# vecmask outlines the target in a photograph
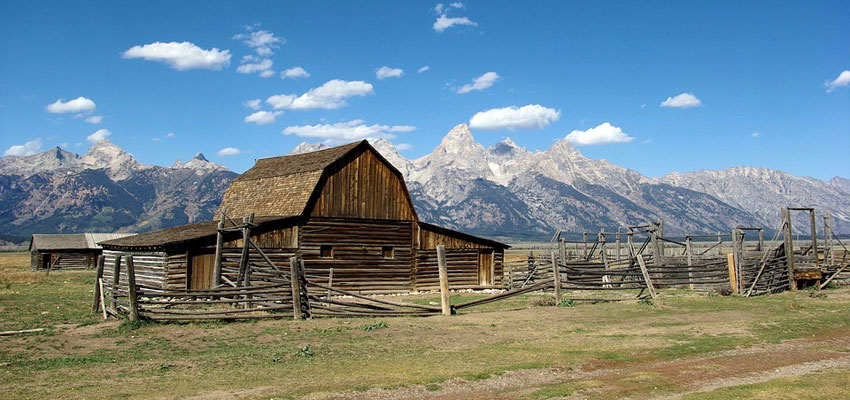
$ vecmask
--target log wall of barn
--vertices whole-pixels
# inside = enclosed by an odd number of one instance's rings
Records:
[[[478,249],[446,249],[446,262],[450,289],[458,289],[478,287]],[[419,250],[417,260],[415,274],[415,290],[439,290],[439,278],[437,254],[436,250]]]
[[[369,293],[407,292],[411,289],[411,268],[413,259],[412,232],[413,221],[389,221],[313,218],[302,227],[300,233],[301,255],[305,263],[307,278],[325,285],[328,281],[329,270],[333,267],[333,286],[341,289]],[[322,256],[322,246],[330,246],[325,250],[333,253]]]
[[[104,261],[103,280],[105,286],[112,284],[114,267],[116,257],[123,255],[133,255],[135,274],[135,282],[140,285],[157,288],[172,288],[170,284],[167,286],[166,273],[169,258],[164,251],[118,251],[105,249],[103,252]],[[127,280],[127,271],[125,259],[121,259],[119,282],[122,285],[126,285]],[[177,288],[185,288],[185,278],[184,285]]]
[[[35,270],[39,269],[43,269],[43,260],[48,256],[51,264],[51,269],[83,269],[94,268],[96,265],[96,259],[99,252],[93,251],[33,251],[31,254],[31,268]]]
[[[330,217],[393,220],[414,220],[414,210],[408,199],[403,180],[397,175],[370,151],[364,151],[359,154],[349,155],[337,162],[338,167],[332,167],[325,177],[324,184],[311,213],[312,217]]]

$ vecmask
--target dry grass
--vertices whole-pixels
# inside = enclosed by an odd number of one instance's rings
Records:
[[[484,394],[479,398],[532,396],[538,398],[581,390],[592,390],[595,398],[615,397],[627,390],[632,397],[681,391],[685,387],[662,372],[639,369],[640,362],[690,359],[726,350],[763,345],[795,338],[818,340],[837,334],[850,336],[850,289],[831,290],[825,298],[813,298],[802,292],[748,299],[737,297],[712,297],[671,292],[651,306],[630,302],[554,307],[532,306],[540,296],[523,296],[506,303],[492,303],[484,312],[473,310],[451,317],[288,320],[225,323],[151,324],[102,323],[89,312],[93,271],[55,271],[48,277],[27,271],[28,259],[19,255],[0,255],[0,275],[9,285],[0,289],[0,330],[50,326],[46,333],[0,338],[0,384],[4,398],[233,398],[295,397],[330,392],[422,384],[437,389],[454,378],[477,381],[515,371],[561,368],[591,369],[636,366],[621,379],[559,382],[559,386],[523,380],[522,385],[539,385],[526,391]],[[831,351],[836,345],[828,341],[817,344]]]

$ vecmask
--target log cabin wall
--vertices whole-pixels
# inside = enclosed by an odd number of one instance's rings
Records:
[[[96,261],[101,251],[81,251],[59,250],[53,251],[31,251],[31,268],[35,270],[41,269],[45,269],[45,262],[49,263],[52,269],[90,269],[96,267]]]
[[[412,221],[416,218],[403,181],[399,176],[370,151],[364,149],[341,158],[325,173],[324,185],[312,209],[311,217],[351,218]]]
[[[124,255],[133,255],[135,273],[136,284],[156,288],[172,288],[167,286],[166,279],[166,271],[168,262],[168,258],[165,252],[159,251],[117,251],[104,249],[103,253],[104,261],[103,277],[104,286],[112,285],[114,265],[116,257]],[[120,268],[119,285],[126,285],[127,279],[127,270],[125,260],[122,259]],[[180,289],[185,288],[185,285]]]
[[[479,249],[452,249],[446,248],[446,257],[447,270],[450,289],[463,289],[479,287],[478,267]],[[418,250],[415,278],[415,290],[439,290],[439,280],[438,263],[436,250]]]
[[[333,268],[333,286],[344,290],[359,291],[365,293],[390,293],[407,292],[411,290],[411,270],[414,257],[414,250],[412,244],[413,221],[390,221],[330,218],[311,218],[300,230],[300,252],[305,264],[307,278],[322,284],[328,283],[329,268]]]
[[[500,287],[502,282],[504,255],[504,250],[485,243],[480,243],[438,232],[433,231],[426,226],[420,227],[419,250],[416,285],[417,289],[422,290],[431,289],[438,285],[436,265],[436,246],[442,244],[446,247],[450,287],[454,288],[491,287]],[[453,267],[456,271],[453,278],[452,272]],[[484,281],[493,282],[490,285]]]

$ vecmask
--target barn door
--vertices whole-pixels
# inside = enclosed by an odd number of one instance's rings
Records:
[[[208,289],[213,287],[213,274],[215,257],[214,253],[199,253],[194,254],[190,254],[189,260],[189,264],[187,267],[187,283],[188,289]]]
[[[52,255],[49,253],[44,253],[42,256],[42,269],[49,269],[52,261]]]
[[[494,275],[494,264],[493,249],[481,249],[479,252],[478,268],[479,286],[492,286],[494,283],[493,279]]]

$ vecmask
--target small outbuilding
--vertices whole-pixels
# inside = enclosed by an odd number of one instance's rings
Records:
[[[164,289],[203,289],[236,282],[242,251],[241,232],[224,230],[220,279],[214,272],[218,220],[223,211],[231,220],[241,222],[243,217],[254,215],[250,237],[275,264],[286,265],[293,256],[303,259],[307,278],[318,283],[332,283],[336,288],[367,293],[393,293],[437,289],[439,285],[436,245],[445,245],[450,288],[501,288],[505,244],[420,221],[401,174],[365,140],[346,145],[303,154],[259,159],[253,167],[235,179],[225,193],[215,221],[201,222],[104,242],[107,264],[121,254],[134,255],[137,284]],[[262,264],[261,255],[250,253],[251,263]],[[110,281],[111,268],[104,268],[104,280]],[[250,277],[261,279],[262,273]]]
[[[77,234],[32,234],[29,249],[31,253],[31,266],[32,270],[45,269],[79,269],[94,268],[97,264],[98,260],[102,253],[102,248],[98,242],[134,235],[133,233],[81,233]]]

